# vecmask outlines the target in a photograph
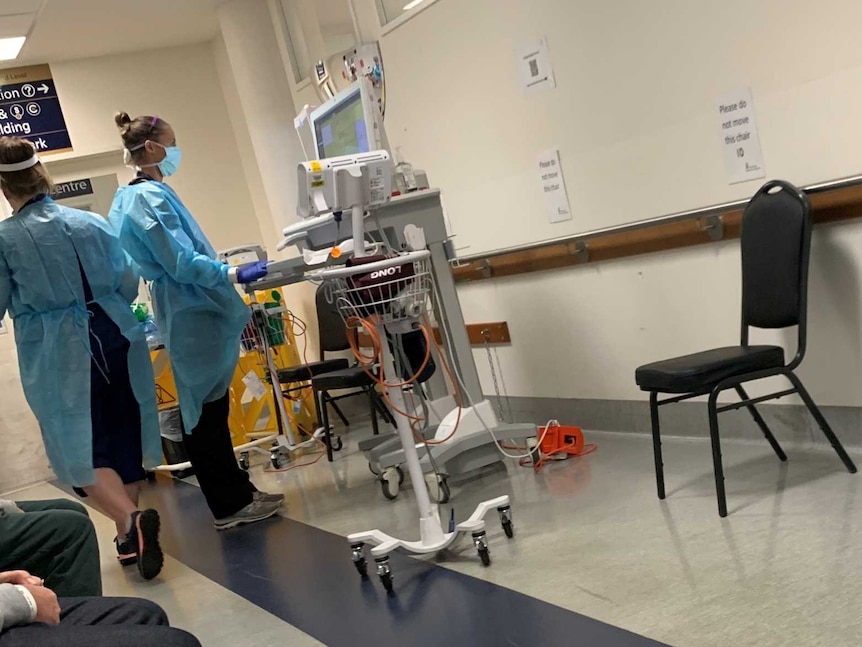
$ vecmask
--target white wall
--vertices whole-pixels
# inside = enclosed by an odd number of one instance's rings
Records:
[[[170,122],[176,132],[184,156],[181,170],[169,181],[177,190],[217,249],[245,242],[262,242],[262,234],[256,220],[249,187],[244,176],[232,125],[209,43],[137,54],[116,56],[54,64],[52,70],[76,154],[84,155],[122,147],[113,119],[114,112],[125,109],[130,115],[155,114]]]
[[[752,87],[768,174],[804,184],[859,172],[858,150],[862,143],[857,117],[862,109],[862,52],[854,45],[856,26],[862,19],[862,5],[854,0],[827,0],[814,10],[803,0],[729,0],[722,2],[679,0],[506,0],[441,0],[383,38],[388,87],[387,131],[417,163],[427,167],[445,191],[461,246],[470,245],[470,253],[521,244],[746,196],[753,192],[754,184],[728,186],[723,167],[715,99],[737,88]],[[572,222],[554,226],[547,222],[534,167],[538,152],[559,146],[574,215]],[[514,53],[518,44],[546,34],[558,85],[555,90],[527,96],[519,86]]]
[[[297,111],[288,77],[294,78],[282,56],[283,47],[275,26],[281,24],[280,13],[274,14],[275,4],[266,0],[233,0],[222,4],[217,12],[222,35],[213,43],[218,72],[230,114],[246,180],[253,187],[257,215],[271,259],[281,258],[296,251],[277,252],[276,247],[283,237],[282,228],[294,222],[297,201],[296,166],[304,157],[295,131],[293,119]],[[316,359],[318,346],[315,320],[314,287],[307,282],[283,288],[286,305],[299,318],[309,323],[308,360]]]
[[[117,152],[122,146],[112,118],[116,111],[125,110],[131,114],[154,113],[168,120],[175,128],[184,153],[183,167],[171,181],[216,247],[221,248],[247,242],[263,242],[248,183],[243,173],[237,142],[216,69],[212,48],[208,43],[134,55],[115,56],[53,64],[52,69],[75,151],[72,159],[49,162],[49,168],[59,181],[114,172],[126,180],[131,172],[120,165],[122,156]],[[0,454],[0,492],[50,477],[37,425],[22,396],[12,335],[0,336],[0,435],[5,449]]]
[[[381,38],[387,76],[387,132],[415,166],[429,170],[432,183],[442,188],[458,247],[468,254],[558,236],[749,196],[758,183],[728,186],[723,169],[713,100],[726,91],[748,86],[753,89],[768,174],[803,184],[859,173],[862,132],[857,124],[862,105],[862,52],[855,44],[862,4],[851,0],[827,0],[814,10],[803,0],[656,1],[624,0],[440,0],[387,34],[381,34],[373,0],[356,0],[363,40]],[[697,248],[459,287],[467,322],[508,320],[514,344],[499,349],[507,384],[512,395],[572,398],[642,398],[634,383],[634,368],[644,362],[738,341],[740,267],[737,242]],[[862,313],[860,290],[862,224],[846,224],[817,230],[811,266],[809,353],[801,374],[822,404],[862,405]],[[559,146],[575,220],[563,225],[547,225],[534,167],[538,151]],[[546,35],[559,87],[549,92],[527,97],[518,87],[513,53],[519,42]],[[474,353],[486,392],[493,391],[485,352]],[[792,335],[764,334],[762,340],[792,341]]]

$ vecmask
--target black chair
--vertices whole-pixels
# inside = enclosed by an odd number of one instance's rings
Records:
[[[646,365],[636,369],[636,382],[641,389],[649,392],[656,476],[659,499],[665,499],[665,491],[658,407],[708,394],[709,424],[719,513],[722,518],[728,516],[717,414],[746,407],[781,461],[787,461],[785,453],[756,408],[756,404],[794,394],[799,395],[849,472],[856,473],[856,467],[794,371],[802,362],[806,349],[807,286],[812,219],[808,197],[790,183],[770,180],[757,192],[744,211],[741,233],[742,273],[742,320],[740,345],[716,349]],[[789,364],[785,364],[784,348],[776,346],[749,346],[749,328],[781,329],[798,326],[798,343],[796,355]],[[753,399],[746,394],[743,383],[774,376],[784,376],[790,381],[792,388]],[[742,402],[719,406],[718,397],[724,390],[734,389]],[[677,394],[659,401],[659,394]]]
[[[341,449],[341,442],[333,443],[329,421],[328,407],[331,406],[344,425],[349,427],[350,423],[337,403],[341,399],[364,394],[368,397],[374,435],[379,434],[378,413],[388,422],[394,425],[394,420],[375,389],[375,382],[357,362],[353,365],[345,358],[325,359],[326,353],[339,352],[350,349],[347,329],[336,307],[328,302],[324,287],[320,286],[316,293],[316,303],[321,361],[279,370],[278,375],[281,384],[311,383],[318,420],[324,430],[328,461],[333,461],[333,451]],[[308,386],[300,385],[282,390],[285,395]],[[330,395],[329,391],[359,389],[335,396]]]

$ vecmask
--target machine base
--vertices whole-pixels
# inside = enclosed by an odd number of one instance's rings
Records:
[[[422,470],[427,474],[433,472],[432,464],[427,454],[429,449],[443,479],[465,475],[504,460],[505,456],[500,452],[493,437],[483,428],[463,432],[460,428],[454,437],[446,443],[427,447],[423,444],[416,445],[421,461]],[[376,436],[360,443],[359,448],[364,452],[369,463],[369,469],[383,481],[401,468],[406,459],[397,434],[386,437]],[[493,435],[500,440],[525,441],[538,437],[537,427],[530,423],[503,424],[492,427]],[[384,493],[390,499],[396,498],[397,490],[390,486]],[[426,432],[426,438],[432,440],[437,431],[432,428]],[[446,503],[449,497],[435,498],[438,503]]]
[[[378,529],[350,534],[347,539],[351,547],[353,562],[361,576],[367,577],[367,563],[365,553],[366,543],[371,545],[370,555],[374,558],[381,582],[389,593],[393,592],[393,575],[388,556],[394,550],[401,549],[414,554],[429,554],[438,552],[452,545],[462,534],[471,533],[474,545],[484,566],[490,566],[490,556],[485,529],[485,516],[496,508],[505,534],[509,539],[514,538],[514,530],[508,496],[505,495],[480,503],[470,517],[456,526],[453,531],[444,532],[439,517],[439,510],[434,505],[434,516],[420,519],[420,529],[421,539],[417,541],[402,540],[391,536]]]

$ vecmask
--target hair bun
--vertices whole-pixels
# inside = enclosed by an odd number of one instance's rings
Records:
[[[119,129],[124,130],[132,123],[132,120],[127,112],[118,112],[115,116],[115,123]]]

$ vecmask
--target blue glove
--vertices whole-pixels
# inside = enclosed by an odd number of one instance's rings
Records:
[[[268,275],[267,261],[260,261],[237,269],[236,276],[236,282],[245,285],[252,283],[263,278]]]

